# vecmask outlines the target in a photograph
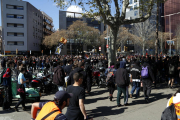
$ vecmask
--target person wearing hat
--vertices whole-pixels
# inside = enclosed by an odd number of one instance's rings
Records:
[[[31,109],[31,118],[32,116],[31,120],[40,120],[44,119],[42,120],[49,118],[49,119],[58,120],[67,120],[66,116],[62,114],[62,109],[67,106],[69,106],[69,100],[73,95],[70,93],[65,92],[67,91],[60,91],[56,92],[56,93],[54,97],[54,100],[52,101],[47,102],[33,103]],[[42,109],[41,110],[37,116],[37,113],[38,109]]]

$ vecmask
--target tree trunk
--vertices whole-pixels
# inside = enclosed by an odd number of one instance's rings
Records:
[[[114,62],[115,65],[116,59],[116,44],[118,29],[116,28],[111,28],[110,31],[110,39],[109,46],[108,61],[108,66],[110,66],[110,63],[113,62]]]
[[[157,7],[156,20],[156,36],[155,49],[155,54],[157,58],[158,55],[158,45],[159,43],[158,34],[159,20],[159,2],[157,0]]]

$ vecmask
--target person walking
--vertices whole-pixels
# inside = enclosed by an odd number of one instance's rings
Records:
[[[152,87],[152,83],[156,82],[155,81],[155,79],[151,68],[148,62],[149,62],[148,59],[149,58],[144,58],[144,63],[142,65],[141,75],[141,79],[143,84],[143,89],[145,100],[148,104],[149,102],[149,98],[151,91]]]
[[[114,76],[115,77],[115,81],[117,85],[117,91],[118,89],[117,98],[117,106],[119,107],[121,106],[120,102],[120,98],[122,93],[124,94],[124,106],[128,105],[128,98],[126,90],[128,87],[126,86],[129,86],[129,82],[130,84],[128,73],[126,69],[125,70],[126,64],[125,62],[120,62],[120,68],[118,68]]]
[[[67,107],[68,105],[69,107],[69,99],[74,95],[72,94],[68,94],[67,92],[63,91],[60,91],[56,92],[56,93],[53,101],[47,102],[42,102],[38,103],[38,102],[32,104],[31,111],[31,118],[32,116],[31,120],[43,120],[49,118],[47,119],[56,120],[67,120],[66,116],[63,114],[62,113],[63,108]],[[37,116],[37,112],[40,108],[40,111],[38,115]]]
[[[136,93],[135,98],[139,97],[140,83],[141,67],[140,69],[139,63],[135,58],[134,63],[135,64],[133,64],[131,69],[130,70],[131,77],[130,80],[132,83],[132,88],[130,96],[131,99],[133,96],[134,91],[136,90]]]
[[[111,62],[110,65],[110,67],[106,69],[104,74],[106,77],[107,86],[109,87],[109,97],[110,101],[112,101],[113,95],[115,88],[114,74],[116,73],[116,70],[113,62]]]
[[[74,84],[67,87],[67,91],[68,93],[72,93],[73,95],[71,99],[70,97],[69,108],[68,106],[67,111],[65,115],[66,116],[68,120],[83,120],[88,119],[85,109],[84,103],[85,97],[85,91],[83,87],[80,87],[80,86],[83,82],[83,74],[78,72],[73,74]]]
[[[28,80],[26,80],[24,76],[24,74],[26,71],[26,69],[25,68],[21,68],[20,73],[18,77],[18,87],[16,88],[18,88],[17,92],[18,92],[20,96],[20,100],[19,101],[15,106],[14,108],[17,113],[18,111],[18,107],[21,103],[22,105],[22,107],[25,112],[26,108],[25,106],[26,92],[25,91],[26,83],[30,81]]]

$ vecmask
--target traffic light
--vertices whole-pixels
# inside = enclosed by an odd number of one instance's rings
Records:
[[[18,49],[16,49],[16,56],[18,53]]]
[[[126,46],[124,46],[124,51],[126,51]]]

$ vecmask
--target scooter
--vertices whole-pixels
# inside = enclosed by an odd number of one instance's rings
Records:
[[[31,81],[29,87],[26,87],[25,89],[26,95],[26,99],[29,100],[33,100],[37,102],[41,101],[40,100],[41,95],[40,91],[39,86],[35,86],[35,87],[30,85],[33,81]],[[17,77],[12,77],[11,81],[12,89],[12,95],[13,99],[20,99],[20,95],[17,94],[17,86],[18,82],[16,78]]]

